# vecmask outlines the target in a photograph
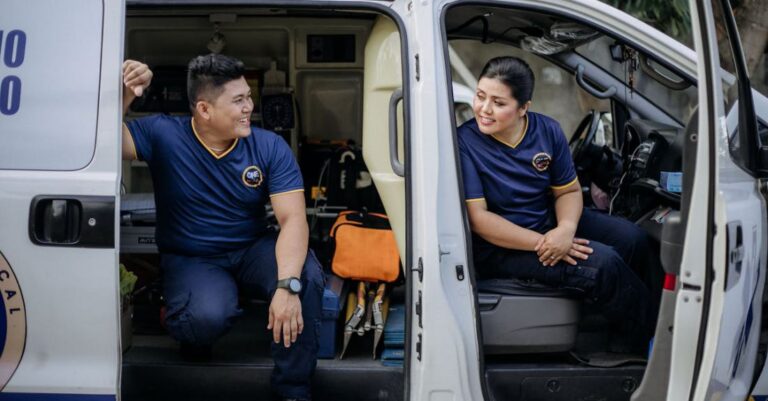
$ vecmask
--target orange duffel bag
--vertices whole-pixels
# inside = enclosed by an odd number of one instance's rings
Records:
[[[373,282],[393,282],[398,278],[400,271],[400,261],[396,241],[386,216],[382,214],[350,211],[345,211],[340,213],[330,231],[332,254],[331,268],[336,275],[348,279]]]

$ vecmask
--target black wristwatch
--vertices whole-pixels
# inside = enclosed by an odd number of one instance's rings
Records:
[[[294,277],[289,277],[284,279],[277,281],[277,288],[281,288],[286,289],[292,294],[300,294],[302,287],[302,283],[298,278]]]

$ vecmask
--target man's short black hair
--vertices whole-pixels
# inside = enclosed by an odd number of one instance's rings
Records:
[[[187,92],[191,109],[195,110],[195,105],[198,101],[203,99],[212,103],[223,91],[223,85],[244,76],[245,67],[242,61],[234,58],[219,54],[208,54],[195,57],[188,63]]]

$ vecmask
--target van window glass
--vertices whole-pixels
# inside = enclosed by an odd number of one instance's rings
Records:
[[[736,66],[737,61],[730,43],[730,38],[726,28],[726,24],[724,10],[719,0],[714,0],[711,2],[716,26],[716,32],[718,45],[719,63],[721,68],[720,73],[722,78],[721,82],[723,94],[724,108],[729,124],[727,129],[729,134],[729,148],[731,155],[734,159],[739,159],[743,156],[740,151],[741,146],[738,133],[739,131],[739,108],[737,106],[739,98],[739,74],[737,73]]]
[[[45,170],[76,170],[85,167],[94,154],[99,93],[101,39],[102,33],[102,2],[98,0],[76,0],[65,2],[54,0],[38,0],[32,8],[27,0],[4,0],[0,14],[0,169]],[[111,93],[113,100],[117,100],[117,91]]]
[[[636,92],[667,112],[671,117],[684,124],[697,104],[697,89],[694,85],[683,87],[683,78],[635,49],[619,43],[614,38],[603,36],[576,48],[576,52],[588,59],[612,75],[632,88],[632,92]],[[645,71],[654,71],[669,83],[680,83],[681,88],[673,89],[656,79]],[[617,57],[625,58],[620,62]]]
[[[688,0],[641,1],[623,0],[600,0],[650,25],[681,43],[692,49],[694,47],[691,33],[692,29],[690,8]]]
[[[492,58],[502,56],[514,56],[525,60],[533,70],[536,78],[531,109],[552,117],[560,123],[566,135],[570,136],[588,111],[592,109],[603,111],[611,110],[609,101],[597,99],[581,91],[571,75],[555,64],[544,58],[510,45],[499,43],[484,44],[480,47],[476,40],[450,40],[451,45],[475,77],[478,77],[485,63]],[[460,75],[454,72],[453,76],[455,80]]]

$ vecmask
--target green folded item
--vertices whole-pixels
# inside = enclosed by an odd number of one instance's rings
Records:
[[[127,270],[123,264],[120,264],[119,268],[120,278],[120,294],[121,298],[131,294],[136,286],[137,276],[133,273]]]

